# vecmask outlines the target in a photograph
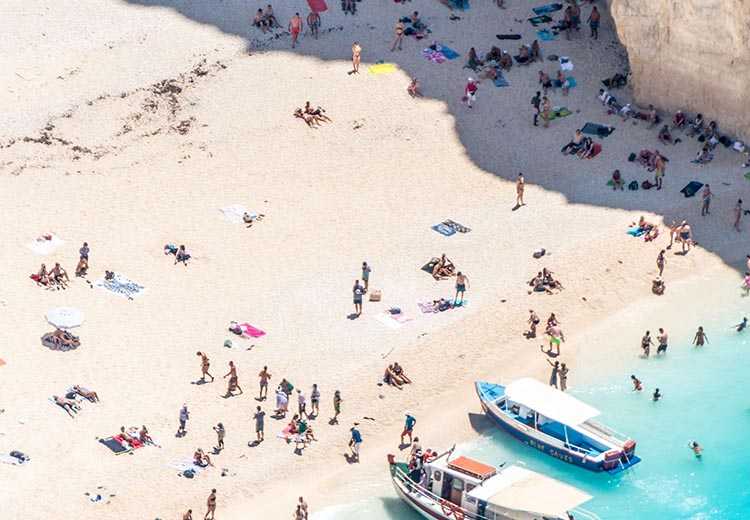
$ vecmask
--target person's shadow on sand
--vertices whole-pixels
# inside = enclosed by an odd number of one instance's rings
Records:
[[[358,458],[348,453],[344,453],[346,454],[343,454],[347,463],[350,464],[358,463],[359,462]]]
[[[356,313],[352,313],[348,315],[347,314],[347,319],[352,320],[353,320],[357,319],[360,315]]]
[[[248,447],[254,448],[260,445],[262,441],[256,440],[252,441],[249,441],[248,443]]]

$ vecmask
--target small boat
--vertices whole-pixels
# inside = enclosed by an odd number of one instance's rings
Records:
[[[475,387],[484,411],[497,425],[525,443],[555,458],[596,472],[605,471],[614,474],[626,470],[641,461],[635,454],[636,442],[593,420],[601,413],[594,408],[565,393],[531,378],[524,378],[515,381],[506,386],[485,382],[476,382]]]
[[[393,485],[399,497],[424,518],[446,520],[565,520],[572,517],[578,520],[599,520],[596,515],[579,507],[590,500],[591,496],[571,486],[551,478],[515,465],[504,466],[497,468],[461,455],[451,461],[452,449],[440,455],[429,458],[421,465],[410,468],[409,464],[396,462],[393,455],[388,456]]]

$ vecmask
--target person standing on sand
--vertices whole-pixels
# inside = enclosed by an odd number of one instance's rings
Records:
[[[469,108],[473,108],[473,103],[476,98],[476,94],[478,89],[477,82],[475,82],[473,78],[469,77],[466,84],[464,94],[464,100]]]
[[[702,193],[702,202],[701,215],[703,216],[710,215],[710,211],[709,211],[711,199],[713,195],[710,188],[710,184],[705,184]]]
[[[405,445],[404,441],[404,437],[408,435],[410,445],[413,441],[412,438],[413,434],[413,430],[416,423],[416,420],[414,416],[407,412],[405,415],[405,425],[400,437],[401,445]]]
[[[459,293],[461,296],[461,304],[463,304],[465,292],[467,287],[469,283],[468,277],[458,270],[456,277],[456,294],[454,300],[454,306],[458,305],[458,299]]]
[[[182,520],[193,520],[192,513],[192,509],[188,509],[188,511],[182,515]]]
[[[204,520],[214,520],[215,511],[216,507],[216,489],[212,489],[210,494],[207,500],[207,512],[205,516],[204,515]],[[209,517],[210,514],[210,519]]]
[[[543,125],[544,129],[549,127],[549,122],[551,119],[551,111],[552,107],[551,102],[547,96],[543,96],[542,101],[542,108],[541,112],[542,112]]]
[[[541,112],[540,108],[541,104],[541,94],[538,90],[531,100],[531,104],[534,109],[533,122],[533,126],[538,126],[538,119]]]
[[[353,462],[359,462],[359,455],[360,447],[362,443],[362,438],[361,434],[357,428],[358,423],[354,423],[354,426],[350,429],[351,437],[349,444],[349,446],[351,449],[351,457]]]
[[[303,22],[298,12],[294,14],[289,23],[288,28],[292,38],[292,48],[295,48],[297,43],[298,37],[302,28]]]
[[[684,256],[690,249],[692,242],[692,233],[691,228],[687,222],[683,220],[678,230],[679,238],[681,242],[682,252]]]
[[[301,419],[303,415],[308,419],[310,419],[306,411],[306,397],[299,387],[297,390],[298,396],[298,414]]]
[[[519,173],[517,178],[516,185],[517,198],[516,201],[516,207],[520,207],[525,205],[524,201],[525,181],[523,173]]]
[[[399,20],[398,20],[394,30],[395,37],[393,43],[391,47],[391,51],[392,53],[398,46],[398,50],[402,50],[402,44],[404,37],[405,25]]]
[[[530,314],[528,319],[529,329],[526,335],[528,339],[536,337],[536,329],[540,321],[539,317],[534,311],[530,309],[529,312]]]
[[[314,417],[318,417],[319,413],[320,392],[317,384],[313,384],[310,396],[311,402],[311,415]]]
[[[319,28],[321,24],[321,19],[319,14],[315,11],[311,11],[307,17],[307,23],[313,37],[317,40],[318,38],[318,34]]]
[[[560,365],[559,361],[555,361],[553,364],[548,358],[547,361],[552,368],[549,381],[549,385],[558,388],[558,376]]]
[[[693,343],[696,347],[703,347],[705,343],[708,343],[708,338],[704,331],[702,326],[699,326],[694,338]]]
[[[260,389],[259,396],[258,400],[266,400],[267,398],[268,385],[271,375],[268,371],[267,366],[264,366],[262,371],[259,374],[259,383]]]
[[[364,283],[364,291],[366,294],[369,288],[369,277],[372,270],[371,269],[367,262],[366,261],[362,263],[362,280]]]
[[[229,378],[227,390],[225,397],[229,397],[232,396],[235,389],[239,390],[240,394],[244,393],[243,392],[238,382],[238,377],[236,368],[232,360],[229,363],[229,373],[225,374],[224,379]]]
[[[339,390],[336,390],[334,394],[333,399],[334,415],[329,424],[338,424],[338,419],[337,419],[341,412],[341,407],[342,399]]]
[[[590,14],[588,21],[591,31],[591,38],[598,39],[598,31],[600,23],[601,16],[596,6],[594,5]]]
[[[663,178],[665,174],[666,162],[662,156],[656,150],[655,167],[654,165],[655,173],[655,183],[657,187],[657,190],[661,190],[663,186]]]
[[[359,283],[359,280],[356,280],[352,289],[353,297],[353,302],[355,309],[355,314],[358,318],[362,313],[362,303],[364,291],[364,287]]]
[[[352,63],[353,69],[348,74],[359,74],[359,64],[360,66],[362,48],[356,40],[352,46]]]
[[[657,348],[657,356],[662,353],[666,353],[668,346],[668,335],[663,328],[659,328],[659,334],[657,338],[659,344]]]
[[[302,514],[302,520],[308,520],[309,509],[308,508],[308,504],[304,501],[303,497],[300,496],[298,500],[297,508]]]
[[[255,421],[256,438],[256,442],[259,443],[264,440],[264,421],[265,413],[258,404],[256,408],[256,412],[253,417]]]
[[[740,232],[740,223],[743,213],[743,203],[742,199],[738,199],[738,201],[734,209],[734,229],[738,232]]]
[[[210,377],[212,382],[214,381],[214,377],[208,372],[210,365],[208,356],[204,353],[199,351],[195,354],[201,358],[201,366],[202,376],[200,380],[202,382],[206,382],[206,376]]]
[[[224,440],[226,432],[223,424],[220,422],[213,428],[217,435],[217,450],[224,450]]]
[[[567,379],[569,371],[566,365],[566,363],[562,363],[558,372],[560,381],[560,390],[564,392],[567,390]]]
[[[643,387],[641,382],[635,375],[631,375],[631,379],[633,386],[633,391],[637,391],[639,392],[643,390]]]
[[[657,257],[656,262],[657,267],[659,271],[659,274],[660,278],[663,274],[663,272],[665,265],[665,250],[661,250]]]
[[[186,424],[189,418],[189,413],[187,405],[183,404],[182,408],[180,409],[179,416],[179,425],[178,430],[176,436],[181,437],[186,434]]]
[[[641,347],[643,351],[643,357],[649,358],[650,353],[650,348],[653,343],[652,339],[650,335],[650,331],[647,330],[641,341]]]

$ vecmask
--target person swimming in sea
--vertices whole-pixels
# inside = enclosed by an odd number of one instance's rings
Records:
[[[691,441],[689,444],[690,449],[694,452],[695,457],[699,459],[702,457],[702,453],[703,449],[696,441]]]
[[[659,390],[659,388],[656,388],[653,394],[652,400],[655,402],[659,401],[661,399],[662,395]]]
[[[735,326],[737,332],[742,332],[747,326],[748,321],[747,317],[743,317],[743,319],[741,323]]]

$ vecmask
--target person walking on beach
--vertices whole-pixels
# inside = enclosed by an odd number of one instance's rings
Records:
[[[533,121],[533,126],[538,126],[538,119],[541,112],[540,108],[541,104],[541,92],[538,90],[531,100],[531,104],[534,108]]]
[[[661,250],[657,257],[656,262],[657,267],[659,271],[659,274],[660,278],[663,274],[663,272],[665,265],[665,250]]]
[[[189,418],[189,413],[187,405],[183,404],[182,408],[180,409],[179,416],[179,425],[176,436],[181,437],[187,433],[186,428],[186,424]]]
[[[311,413],[312,417],[318,417],[319,413],[320,392],[317,384],[313,384],[310,396],[311,402]]]
[[[594,5],[588,19],[588,22],[590,26],[591,34],[591,38],[598,39],[598,31],[600,23],[601,15],[598,10],[596,6]]]
[[[709,210],[711,201],[713,194],[711,191],[709,184],[705,184],[702,193],[702,201],[701,216],[711,215]]]
[[[366,261],[362,263],[362,280],[364,284],[364,291],[366,294],[369,288],[369,278],[371,271],[372,271],[370,266],[368,265]]]
[[[649,358],[650,353],[650,348],[653,343],[652,339],[650,335],[650,331],[646,331],[646,332],[641,341],[641,347],[643,351],[643,357]]]
[[[549,337],[549,350],[546,352],[551,355],[553,346],[554,345],[556,349],[556,355],[560,356],[560,344],[565,341],[564,335],[559,325],[556,324],[548,326],[546,333]]]
[[[402,44],[404,37],[405,25],[399,20],[398,20],[394,29],[395,37],[393,43],[391,47],[391,51],[392,53],[398,46],[398,50],[402,50]]]
[[[734,229],[738,232],[740,232],[740,223],[743,213],[743,203],[742,199],[738,199],[737,203],[734,209]]]
[[[459,293],[461,296],[461,304],[463,304],[465,292],[469,281],[467,276],[460,271],[458,271],[456,277],[456,294],[454,300],[454,306],[458,305],[458,299]]]
[[[298,37],[302,28],[303,22],[299,14],[300,13],[296,13],[291,19],[288,26],[288,29],[291,35],[292,41],[292,48],[295,48],[297,43]]]
[[[631,375],[631,379],[633,386],[633,391],[637,391],[639,392],[643,390],[643,387],[641,382],[635,375]]]
[[[552,107],[550,99],[546,96],[543,96],[542,101],[542,107],[541,112],[543,123],[543,127],[548,129],[549,125],[549,121],[551,120],[551,113]]]
[[[224,379],[229,378],[227,392],[224,397],[228,397],[232,396],[235,389],[239,391],[241,395],[243,392],[238,382],[238,377],[236,368],[232,360],[229,363],[229,373],[225,374]]]
[[[404,444],[404,437],[408,435],[409,441],[409,446],[412,442],[413,429],[416,423],[416,420],[414,416],[407,412],[405,415],[405,425],[400,437],[402,447]]]
[[[356,40],[352,46],[352,63],[353,69],[348,74],[359,74],[359,64],[360,66],[362,48]]]
[[[668,335],[663,328],[659,328],[659,334],[657,337],[658,343],[657,352],[657,356],[662,353],[666,353],[668,346]]]
[[[298,414],[301,419],[303,415],[308,419],[310,419],[306,411],[306,397],[299,387],[297,390],[298,396]]]
[[[202,382],[206,382],[206,376],[210,377],[212,382],[214,381],[214,377],[208,372],[210,365],[208,356],[204,353],[199,351],[195,354],[201,358],[201,368],[202,376],[200,380]]]
[[[464,100],[469,108],[473,108],[473,102],[475,101],[478,88],[477,84],[473,78],[469,77],[467,83],[465,87],[464,96]]]
[[[661,190],[663,186],[663,179],[665,172],[666,166],[666,162],[662,156],[657,151],[656,154],[654,170],[655,170],[655,183],[657,187],[656,190]]]
[[[702,326],[699,326],[697,331],[693,340],[693,344],[697,347],[703,347],[705,343],[708,343],[708,338],[704,331]]]
[[[308,516],[309,512],[308,505],[304,500],[303,497],[300,496],[298,500],[297,508],[299,509],[302,514],[302,520],[308,520]]]
[[[678,234],[681,245],[683,255],[687,254],[690,249],[692,242],[692,231],[690,226],[684,219],[679,227]]]
[[[567,390],[567,379],[569,370],[565,363],[561,363],[558,373],[559,377],[560,388],[559,389],[563,392]]]
[[[519,173],[517,178],[516,185],[516,191],[517,195],[516,204],[516,208],[520,208],[520,207],[525,205],[524,200],[525,183],[525,179],[523,173]]]
[[[536,337],[536,331],[537,327],[540,322],[540,318],[538,316],[534,311],[530,309],[529,312],[528,325],[529,323],[529,330],[526,335],[528,339]]]
[[[307,23],[313,37],[317,40],[319,32],[319,28],[321,24],[321,19],[319,13],[315,11],[311,11],[307,17]]]
[[[259,443],[264,440],[264,421],[265,413],[259,405],[256,407],[256,411],[253,417],[255,421],[256,438],[256,442]]]
[[[560,365],[559,361],[555,361],[553,364],[548,358],[547,361],[552,368],[549,381],[549,385],[558,388],[558,376]]]
[[[357,428],[358,424],[359,423],[355,423],[350,429],[351,436],[349,446],[351,449],[351,456],[352,462],[359,462],[359,455],[360,447],[362,443],[362,438],[361,434]]]
[[[362,313],[362,303],[364,291],[364,287],[359,283],[359,280],[356,280],[352,289],[353,297],[353,302],[355,309],[355,314],[358,318]]]
[[[342,399],[339,390],[335,390],[333,398],[334,416],[331,418],[330,423],[331,425],[338,424],[338,419],[337,419],[341,412],[341,407]]]
[[[210,494],[207,500],[207,511],[204,517],[204,520],[214,520],[214,518],[216,507],[216,489],[212,489]]]
[[[219,451],[224,449],[224,440],[226,432],[223,424],[220,422],[213,428],[217,435],[217,448]]]
[[[260,389],[259,396],[258,400],[262,401],[267,399],[268,385],[271,375],[268,371],[268,367],[264,366],[262,370],[259,374],[259,383]]]

